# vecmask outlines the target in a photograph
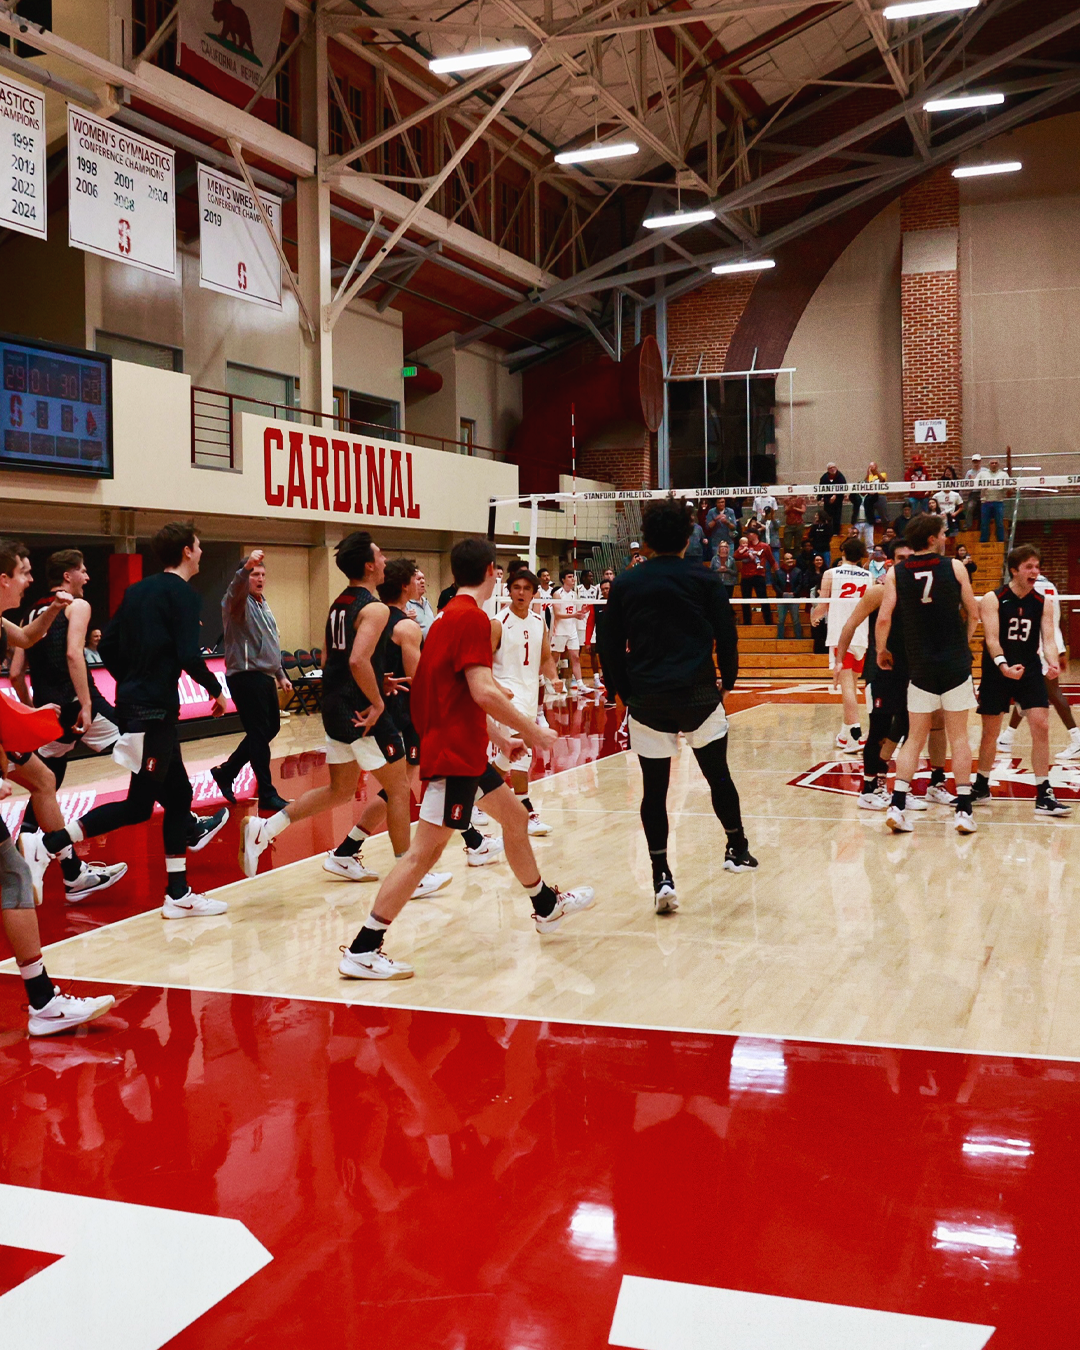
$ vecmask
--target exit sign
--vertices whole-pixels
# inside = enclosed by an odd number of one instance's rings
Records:
[[[414,365],[411,365],[402,367],[402,378],[416,377],[418,368]]]

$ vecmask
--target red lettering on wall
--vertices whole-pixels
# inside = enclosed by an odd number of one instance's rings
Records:
[[[284,501],[284,489],[281,485],[273,486],[273,471],[272,452],[275,448],[279,450],[283,448],[283,436],[280,430],[272,427],[267,427],[264,432],[264,492],[265,504],[273,506],[281,506]]]
[[[396,508],[401,516],[405,518],[405,507],[401,467],[401,456],[402,452],[398,449],[391,449],[391,471],[389,505],[388,515],[393,516]]]
[[[322,509],[329,511],[330,507],[328,490],[329,450],[327,439],[323,436],[309,435],[311,483],[310,509],[319,509],[320,486],[321,484]]]
[[[349,458],[349,443],[337,438],[331,440],[333,466],[334,496],[333,511],[338,512],[349,512],[351,505],[351,468]]]
[[[378,447],[378,464],[376,468],[376,447],[370,444],[366,446],[367,458],[367,475],[368,497],[367,513],[371,515],[376,513],[380,516],[385,517],[387,513],[385,497],[385,446]]]
[[[408,499],[407,518],[412,519],[418,519],[420,515],[420,504],[414,501],[413,478],[413,458],[412,453],[407,451],[405,456],[406,462],[407,493]]]
[[[308,504],[306,490],[303,460],[303,433],[289,431],[289,461],[287,506],[291,508],[295,502],[305,509]]]
[[[363,445],[355,441],[352,446],[354,459],[355,483],[355,513],[364,514],[363,495]]]

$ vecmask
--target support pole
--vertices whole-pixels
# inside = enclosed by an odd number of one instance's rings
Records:
[[[666,297],[662,293],[656,304],[656,338],[660,351],[664,379],[662,416],[658,434],[657,486],[662,489],[670,489],[670,478],[669,405],[667,379],[669,371]]]

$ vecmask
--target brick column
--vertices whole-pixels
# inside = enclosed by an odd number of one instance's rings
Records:
[[[690,375],[700,373],[717,373],[723,370],[733,335],[760,274],[750,273],[718,278],[671,303],[668,308],[668,352],[672,375]]]
[[[937,171],[909,190],[901,198],[902,259],[903,449],[905,469],[919,450],[933,478],[949,463],[963,475],[963,452],[960,293],[958,267],[959,189],[948,168]],[[915,445],[915,420],[942,418],[947,421],[947,441],[941,445]]]

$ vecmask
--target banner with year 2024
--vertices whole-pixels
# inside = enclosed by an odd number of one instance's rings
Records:
[[[68,105],[69,245],[164,276],[176,277],[174,152],[121,126]]]
[[[244,183],[199,164],[200,286],[279,310],[282,306],[281,269],[278,253],[249,190]],[[260,191],[259,196],[279,245],[281,238],[281,198]]]
[[[0,221],[2,227],[43,239],[47,237],[45,166],[45,105],[41,95],[6,77],[0,77]]]

